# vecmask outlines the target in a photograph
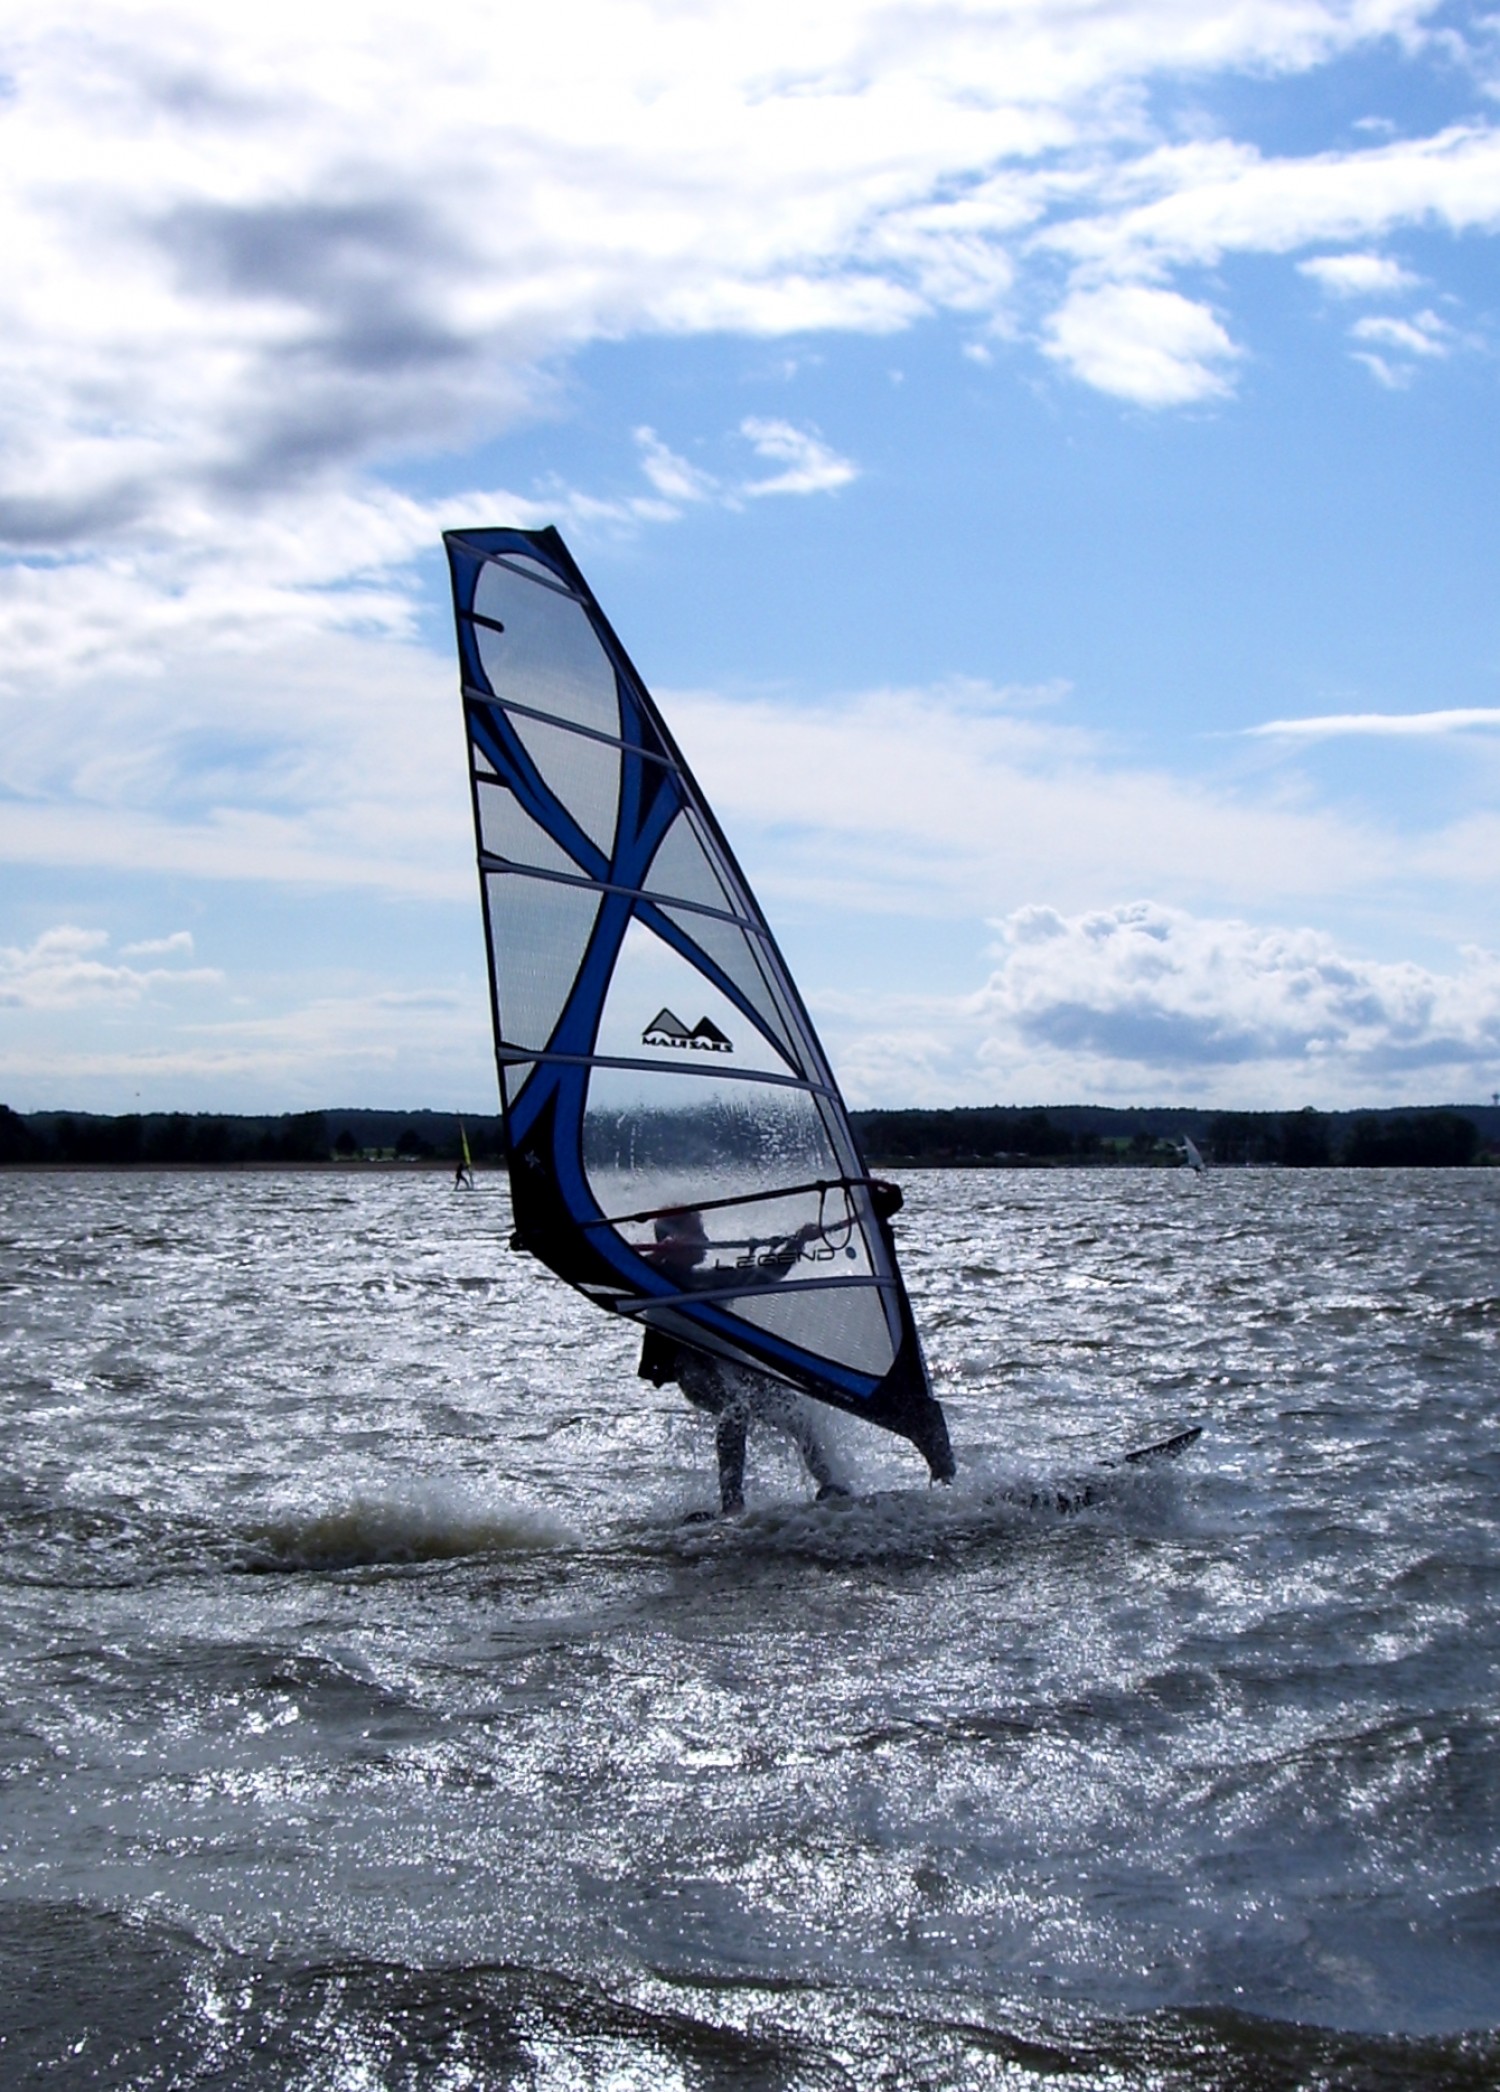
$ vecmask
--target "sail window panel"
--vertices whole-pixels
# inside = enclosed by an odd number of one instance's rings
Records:
[[[823,1117],[825,1136],[839,1160],[839,1174],[857,1179],[867,1174],[863,1157],[854,1138],[841,1102],[836,1099],[819,1099],[819,1109]],[[858,1193],[858,1198],[868,1226],[874,1226],[866,1193]],[[815,1039],[811,1042],[816,1049]]]
[[[498,698],[619,738],[622,730],[615,670],[580,602],[493,561],[486,565],[476,585],[474,611],[504,627],[501,632],[477,623],[472,629],[480,660],[492,688]]]
[[[689,1065],[716,1076],[747,1070],[788,1074],[789,1062],[756,1028],[734,1002],[713,985],[699,967],[634,917],[628,926],[600,1016],[596,1050],[601,1056],[649,1060],[667,1070]],[[693,917],[694,925],[716,919]]]
[[[664,1067],[660,1070],[596,1068],[589,1077],[583,1129],[584,1168],[602,1212],[618,1215],[724,1200],[749,1202],[714,1213],[708,1229],[715,1241],[740,1246],[715,1252],[714,1260],[744,1253],[748,1238],[790,1233],[820,1217],[819,1192],[796,1190],[834,1175],[834,1162],[814,1100],[806,1091],[778,1084],[702,1079]],[[648,1227],[622,1230],[635,1247],[649,1240]]]
[[[496,974],[495,984],[503,1044],[533,1051],[545,1048],[560,1017],[586,953],[601,899],[596,891],[514,873],[488,873],[485,882]]]
[[[879,1286],[873,1283],[843,1287],[765,1289],[730,1302],[732,1312],[753,1326],[822,1357],[862,1373],[881,1378],[894,1364],[896,1349]]]
[[[759,1289],[791,1279],[872,1278],[867,1242],[857,1227],[849,1224],[846,1194],[806,1184],[779,1194],[747,1195],[703,1212],[707,1255],[694,1272],[693,1289],[733,1294],[736,1288]],[[608,1167],[621,1168],[620,1155],[658,1154],[638,1125],[618,1124],[612,1131],[602,1121],[592,1134],[589,1149],[602,1184]],[[652,1220],[633,1221],[616,1211],[622,1237],[637,1251],[649,1251],[655,1240]],[[705,1194],[691,1193],[658,1201],[656,1205],[696,1205]],[[804,1228],[821,1231],[800,1245],[794,1240]],[[635,1206],[631,1212],[652,1213],[657,1207]]]
[[[871,1241],[856,1204],[857,1194],[846,1187],[832,1187],[818,1194],[817,1211],[812,1217],[820,1233],[802,1246],[794,1271],[798,1278],[863,1278],[875,1276],[876,1268],[871,1255]]]
[[[797,1051],[795,1035],[765,963],[759,940],[732,922],[663,904],[662,912],[712,959],[742,992],[779,1040],[787,1066],[795,1072],[805,1072],[806,1065]]]
[[[654,895],[672,897],[733,913],[741,912],[705,843],[691,814],[684,808],[671,823],[655,853],[645,880],[646,889]]]
[[[528,554],[517,552],[505,552],[499,562],[503,568],[516,570],[557,592],[574,593],[570,586],[548,566]]]
[[[510,722],[549,790],[589,837],[607,855],[612,855],[618,811],[622,757],[618,749],[579,733],[518,714],[510,714]]]
[[[483,852],[516,863],[578,876],[580,869],[575,860],[524,811],[509,788],[499,783],[490,785],[481,780],[476,784],[480,845]]]

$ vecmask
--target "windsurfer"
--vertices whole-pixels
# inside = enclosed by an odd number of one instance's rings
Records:
[[[638,1374],[656,1385],[674,1381],[689,1402],[715,1416],[721,1508],[726,1515],[742,1511],[748,1423],[767,1424],[793,1440],[816,1487],[818,1501],[850,1493],[837,1479],[826,1447],[809,1412],[809,1405],[791,1388],[769,1376],[716,1357],[665,1332],[646,1329]],[[703,1268],[711,1246],[699,1211],[684,1209],[657,1218],[654,1243],[644,1252],[647,1261],[669,1275],[683,1291],[724,1283],[722,1267]],[[773,1282],[791,1268],[804,1245],[822,1232],[818,1223],[808,1223],[778,1246],[784,1253],[755,1266],[755,1283]]]

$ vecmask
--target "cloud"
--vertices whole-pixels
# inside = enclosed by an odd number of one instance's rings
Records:
[[[1068,918],[1046,909],[1020,910],[1005,922],[1003,963],[978,999],[976,1014],[988,1033],[979,1057],[992,1065],[1022,1045],[1103,1061],[1117,1079],[1168,1078],[1177,1090],[1220,1068],[1296,1085],[1305,1094],[1332,1080],[1344,1094],[1382,1090],[1414,1073],[1431,1096],[1434,1075],[1465,1080],[1472,1091],[1500,1048],[1500,956],[1471,951],[1458,974],[1444,976],[1410,963],[1390,964],[1350,958],[1320,931],[1258,928],[1240,921],[1204,919],[1145,903]]]
[[[1055,702],[1039,711],[1026,695],[966,684],[787,703],[678,692],[669,699],[675,728],[776,927],[787,931],[841,1080],[858,1103],[1110,1100],[1349,1103],[1487,1094],[1495,960],[1468,956],[1449,973],[1394,963],[1404,940],[1433,938],[1446,896],[1463,897],[1480,936],[1500,859],[1500,821],[1475,814],[1401,832],[1261,773],[1187,778],[1123,760],[1107,739],[1072,726]],[[986,914],[1006,924],[1000,971],[980,995],[909,993],[899,982],[961,977],[967,943],[956,928]],[[1342,920],[1344,935],[1296,926],[1319,918]],[[1133,891],[1156,897],[1137,909],[1114,900]],[[1354,955],[1359,938],[1385,956]]]
[[[107,1009],[111,1024],[87,1029],[49,1027],[47,1019],[77,1005],[34,1002],[26,1006],[27,1024],[13,1023],[0,1046],[0,1082],[17,1109],[119,1109],[126,1096],[137,1110],[222,1110],[269,1111],[326,1107],[354,1095],[384,1108],[405,1109],[416,1099],[452,1099],[456,1108],[484,1112],[496,1109],[484,990],[476,982],[466,994],[443,988],[398,995],[361,985],[339,993],[296,993],[302,982],[280,984],[293,992],[281,1008],[259,1005],[253,1015],[232,1007],[227,996],[214,997],[209,1015],[168,1023],[159,1007],[137,1006],[127,997],[92,1004]]]
[[[1413,288],[1420,280],[1392,259],[1375,254],[1358,252],[1310,257],[1297,265],[1300,272],[1314,279],[1325,292],[1341,298],[1394,296]]]
[[[1265,157],[1252,146],[1221,138],[1155,147],[1099,181],[1096,206],[1038,234],[1041,245],[1070,257],[1083,279],[1153,280],[1172,268],[1215,267],[1231,254],[1286,254],[1334,240],[1376,239],[1402,227],[1436,226],[1455,235],[1500,227],[1500,132],[1482,123],[1452,126],[1429,137],[1406,138],[1355,150],[1332,150],[1298,159]]]
[[[1148,407],[1174,406],[1223,395],[1230,389],[1226,373],[1240,353],[1210,310],[1175,292],[1138,285],[1117,285],[1073,293],[1047,324],[1047,352],[1088,385]]]
[[[1356,351],[1357,360],[1362,361],[1385,386],[1394,387],[1410,382],[1414,361],[1392,362],[1392,355],[1408,359],[1445,359],[1459,343],[1455,330],[1430,310],[1405,318],[1383,315],[1362,317],[1350,330],[1355,341],[1375,347]]]
[[[217,984],[223,977],[216,969],[156,968],[141,970],[105,960],[99,956],[110,942],[106,932],[62,924],[41,934],[29,948],[0,947],[0,1006],[16,1011],[68,1010],[92,1005],[136,1003],[162,987]],[[175,937],[128,948],[135,952],[192,950],[190,937],[185,946]]]
[[[121,950],[121,957],[144,956],[160,956],[178,952],[190,957],[194,950],[194,940],[191,932],[179,931],[160,938],[142,940],[123,946]]]
[[[1444,356],[1450,353],[1452,330],[1436,315],[1430,312],[1420,313],[1409,319],[1386,316],[1369,316],[1357,321],[1351,331],[1356,340],[1373,342],[1419,356]]]
[[[1102,892],[1151,891],[1173,902],[1272,905],[1383,888],[1396,877],[1401,852],[1370,823],[1285,797],[1280,787],[1194,781],[1123,761],[1107,741],[1068,723],[1055,691],[1002,691],[962,682],[785,702],[688,691],[664,694],[675,732],[717,812],[730,828],[759,888],[779,900],[896,917],[984,917],[1041,896],[1062,907],[1085,906]]]
[[[642,467],[650,483],[666,501],[682,504],[713,499],[718,487],[712,476],[696,468],[670,450],[651,427],[643,426],[634,432],[642,457]]]
[[[816,431],[800,429],[785,420],[750,417],[741,422],[741,433],[751,442],[758,455],[782,464],[783,470],[769,477],[743,483],[740,491],[750,497],[835,491],[857,477],[857,466],[833,452]]]
[[[852,1091],[871,1101],[959,1095],[973,1101],[1042,1103],[1091,1098],[1109,1102],[1231,1104],[1266,1108],[1471,1098],[1488,1093],[1500,1047],[1500,954],[1468,949],[1450,973],[1351,955],[1321,931],[1210,918],[1142,902],[1068,916],[1046,907],[1023,907],[1004,920],[996,970],[977,994],[927,1006],[924,1025],[883,1026],[880,1012],[839,1064]]]
[[[119,576],[73,566],[43,577],[68,641],[64,663],[46,662],[50,620],[13,597],[8,672],[0,686],[1,861],[109,873],[351,888],[444,900],[472,894],[472,856],[452,665],[391,630],[412,613],[403,598],[371,589],[364,604],[312,587],[262,587],[243,596],[212,571],[175,597],[163,587],[145,598],[154,616],[146,634],[131,631],[130,612],[143,607],[139,594],[119,603]],[[377,630],[339,630],[344,617]]]
[[[832,450],[816,429],[801,428],[783,419],[748,417],[741,422],[738,434],[749,442],[759,456],[781,463],[785,469],[767,478],[719,477],[689,463],[670,449],[649,426],[634,431],[644,471],[653,488],[677,514],[682,506],[710,502],[733,509],[747,498],[808,495],[835,491],[858,476],[858,467]]]
[[[764,337],[832,330],[890,332],[942,311],[975,323],[974,355],[1033,342],[1083,384],[1160,411],[1226,395],[1242,354],[1233,318],[1166,278],[1237,252],[1277,252],[1431,222],[1458,233],[1500,226],[1500,135],[1481,124],[1278,161],[1228,138],[1165,142],[1143,114],[1146,93],[1237,71],[1302,72],[1394,37],[1415,64],[1435,0],[1285,0],[1273,10],[1159,0],[1099,0],[1088,27],[995,4],[916,12],[855,4],[746,22],[728,0],[693,9],[572,0],[563,34],[490,38],[399,0],[358,21],[273,4],[230,16],[171,0],[125,22],[90,0],[59,0],[8,47],[7,187],[0,199],[0,540],[23,562],[0,573],[0,660],[73,675],[97,660],[147,671],[200,630],[216,655],[286,629],[415,632],[415,564],[443,522],[482,509],[598,537],[668,523],[701,504],[834,492],[859,469],[814,427],[747,415],[740,433],[776,471],[710,469],[657,429],[638,430],[643,485],[492,488],[466,502],[421,500],[384,481],[408,463],[566,408],[565,362],[589,342],[731,330]],[[1453,346],[1430,313],[1358,339],[1357,354],[1394,385]],[[1393,288],[1392,263],[1358,251],[1307,260],[1324,285]]]
[[[26,556],[183,542],[208,511],[256,517],[312,490],[485,437],[560,403],[559,366],[587,342],[732,330],[758,336],[899,329],[938,311],[973,317],[1001,341],[1048,300],[1057,255],[1074,271],[1045,341],[1083,381],[1156,406],[1190,402],[1224,388],[1232,334],[1201,300],[1163,286],[1165,271],[1431,222],[1456,232],[1500,224],[1500,143],[1483,123],[1299,159],[1266,160],[1230,139],[1166,144],[1145,118],[1150,93],[1246,72],[1286,75],[1395,40],[1415,64],[1437,0],[1290,0],[1256,9],[1228,0],[1098,0],[1087,20],[990,3],[925,11],[850,4],[745,17],[729,0],[694,7],[573,0],[547,35],[510,22],[503,38],[399,0],[360,18],[272,4],[227,14],[177,0],[123,18],[91,0],[58,0],[10,40],[0,410],[0,537]],[[806,455],[756,491],[832,483],[840,461]]]
[[[1318,739],[1344,737],[1402,738],[1442,738],[1457,734],[1500,728],[1500,708],[1455,708],[1428,712],[1401,714],[1342,714],[1275,720],[1243,730],[1248,737]]]

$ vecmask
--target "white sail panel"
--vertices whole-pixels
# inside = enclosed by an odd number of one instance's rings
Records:
[[[489,873],[485,881],[493,945],[505,958],[497,965],[495,987],[503,1044],[535,1053],[548,1045],[582,962],[599,908],[599,895],[590,889],[515,873]]]
[[[565,727],[517,713],[509,715],[509,724],[534,763],[544,785],[606,856],[612,849],[618,815],[621,762],[620,752],[612,745]]]
[[[878,1286],[844,1286],[807,1287],[791,1282],[744,1295],[733,1301],[733,1313],[756,1326],[794,1341],[805,1342],[811,1337],[818,1351],[860,1372],[879,1376],[891,1370],[900,1336],[889,1325]]]
[[[484,854],[522,865],[578,877],[581,870],[576,860],[520,807],[512,791],[498,781],[492,785],[481,779],[476,781],[476,799],[480,846]]]
[[[618,738],[621,731],[616,675],[581,604],[559,592],[555,584],[518,573],[510,564],[491,563],[486,566],[475,589],[475,613],[503,627],[475,626],[476,645],[491,687],[500,699]]]
[[[765,1038],[739,1006],[706,976],[695,962],[635,918],[627,928],[599,1018],[595,1051],[605,1057],[645,1059],[673,1069],[686,1066],[705,1071],[789,1073],[788,1057]],[[698,918],[693,926],[718,926],[712,918]],[[658,1024],[663,1017],[676,1022]]]
[[[714,863],[689,809],[684,808],[674,819],[653,856],[645,880],[646,889],[652,893],[738,914],[740,907]]]
[[[532,1061],[501,1061],[499,1071],[502,1093],[502,1101],[507,1111],[516,1105],[526,1083],[535,1071],[536,1063]]]
[[[802,1064],[795,1044],[790,1014],[775,983],[769,949],[759,936],[721,918],[664,904],[662,913],[716,965],[741,993],[763,1026],[768,1026],[779,1046],[783,1067],[801,1071]]]

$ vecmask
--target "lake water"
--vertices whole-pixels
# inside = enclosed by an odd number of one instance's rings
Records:
[[[900,1225],[904,1262],[961,1465],[955,1488],[931,1491],[910,1449],[839,1418],[840,1454],[872,1499],[815,1507],[788,1448],[753,1444],[744,1518],[684,1525],[714,1494],[709,1422],[635,1377],[632,1335],[511,1253],[501,1180],[460,1193],[442,1173],[0,1175],[0,2084],[10,2087],[457,2088],[1495,2087],[1500,2074],[1500,1172],[1095,1172],[913,1175]],[[1171,1468],[1109,1470],[1124,1449],[1195,1421],[1205,1437]],[[1061,1515],[1056,1492],[1090,1475],[1103,1484],[1082,1514]]]

